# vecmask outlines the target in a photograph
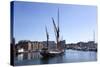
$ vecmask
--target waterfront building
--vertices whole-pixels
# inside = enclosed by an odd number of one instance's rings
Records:
[[[66,41],[65,40],[61,40],[63,41],[60,41],[60,46],[61,48],[65,48]]]
[[[26,40],[22,40],[20,41],[16,44],[16,48],[17,52],[31,51],[37,51],[38,49],[38,51],[45,47],[47,47],[47,41],[40,41],[42,42],[36,41],[32,41]],[[55,41],[48,41],[48,49],[52,50],[56,49],[56,45]],[[65,47],[65,40],[61,40],[63,41],[60,41],[60,47],[63,48]]]
[[[16,49],[18,50],[23,49],[25,51],[33,51],[40,50],[44,47],[43,46],[42,42],[34,41],[30,41],[22,40],[24,41],[19,41],[16,45]]]
[[[41,50],[43,47],[43,46],[42,42],[34,41],[30,44],[32,44],[32,47],[31,47],[33,51],[37,50]]]
[[[53,41],[48,41],[48,49],[55,49],[56,47],[56,43]],[[47,41],[44,41],[42,42],[44,47],[47,47]]]

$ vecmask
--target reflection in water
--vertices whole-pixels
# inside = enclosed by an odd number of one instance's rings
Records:
[[[17,57],[17,59],[21,61],[21,60],[24,61],[22,60],[27,60],[38,59],[42,57],[39,52],[33,52],[31,53],[27,53],[19,54]]]
[[[17,60],[19,60],[19,61],[23,60],[23,54],[19,54],[21,55],[18,55]]]
[[[15,65],[26,65],[39,64],[48,64],[61,63],[77,62],[91,61],[96,61],[97,59],[97,53],[96,52],[88,51],[82,51],[70,50],[66,50],[65,54],[54,57],[45,58],[41,56],[39,52],[29,53],[27,53],[21,54],[16,57],[18,59],[15,59]]]

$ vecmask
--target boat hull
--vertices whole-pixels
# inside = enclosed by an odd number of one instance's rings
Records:
[[[58,52],[54,51],[55,52],[51,51],[53,52],[48,51],[44,51],[39,53],[44,57],[54,57],[55,56],[64,54],[64,51],[60,52],[56,51]]]

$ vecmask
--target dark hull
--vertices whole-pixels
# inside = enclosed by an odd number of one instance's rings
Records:
[[[40,52],[40,54],[44,57],[53,57],[64,54],[64,52],[55,53],[45,52]]]

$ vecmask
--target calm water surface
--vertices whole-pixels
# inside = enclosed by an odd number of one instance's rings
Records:
[[[15,59],[15,63],[14,61],[15,65],[19,66],[17,65],[30,65],[43,64],[50,64],[61,63],[65,63],[78,62],[94,61],[98,60],[97,59],[97,52],[89,51],[84,51],[70,50],[66,50],[64,54],[62,55],[57,56],[49,58],[43,58],[40,54],[39,52],[31,53],[22,54],[18,55]]]

